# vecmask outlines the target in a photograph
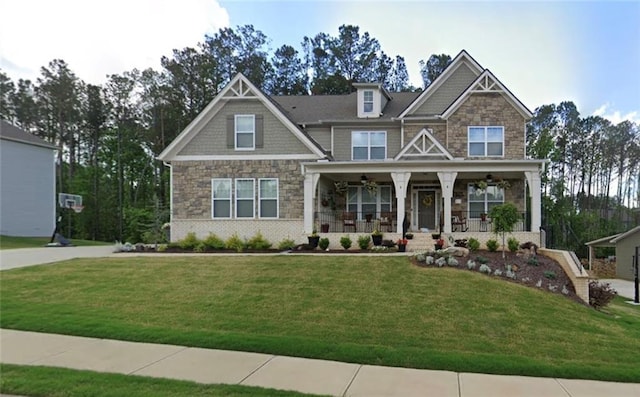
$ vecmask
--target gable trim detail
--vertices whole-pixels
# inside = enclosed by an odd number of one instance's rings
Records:
[[[446,119],[454,113],[471,94],[476,93],[498,93],[504,96],[507,100],[524,118],[529,119],[533,117],[533,115],[529,109],[504,86],[493,74],[490,70],[486,69],[483,73],[479,75],[475,81],[442,113],[442,118]]]
[[[297,138],[307,147],[316,158],[325,158],[324,152],[317,146],[288,118],[277,108],[271,100],[256,87],[242,74],[238,73],[227,85],[196,117],[160,154],[157,158],[163,161],[170,161],[176,158],[178,153],[200,132],[201,128],[213,118],[218,113],[221,108],[220,103],[232,99],[257,99]],[[212,155],[211,160],[220,157]]]
[[[453,160],[454,158],[451,154],[432,134],[432,130],[424,128],[394,157],[394,160],[398,160],[403,157],[444,157],[449,160]],[[415,149],[418,153],[408,153],[410,149]]]

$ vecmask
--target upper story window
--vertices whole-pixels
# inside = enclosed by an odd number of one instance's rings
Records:
[[[373,99],[373,91],[371,90],[365,90],[363,93],[363,110],[365,113],[369,113],[373,112],[373,104],[374,106]]]
[[[352,134],[352,160],[384,160],[386,157],[386,131],[375,131],[371,132],[363,131],[354,131]]]
[[[235,115],[235,150],[255,150],[255,115]]]
[[[471,157],[500,157],[504,156],[504,127],[500,126],[473,126],[468,128],[468,155]]]

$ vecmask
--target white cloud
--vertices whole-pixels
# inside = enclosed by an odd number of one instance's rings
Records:
[[[112,0],[105,2],[62,0],[22,0],[2,2],[2,21],[0,25],[0,48],[2,67],[13,79],[38,77],[40,68],[56,58],[65,60],[79,77],[87,82],[102,83],[107,74],[121,73],[136,68],[159,67],[160,56],[171,55],[172,49],[193,46],[202,41],[207,33],[211,34],[229,25],[229,14],[214,0]]]
[[[626,114],[622,114],[621,111],[610,109],[610,103],[605,103],[596,109],[593,113],[594,116],[599,116],[603,118],[608,120],[614,124],[617,124],[623,121],[627,120],[635,123],[640,124],[640,114],[636,111],[632,111]]]

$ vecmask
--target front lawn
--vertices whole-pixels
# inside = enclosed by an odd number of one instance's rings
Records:
[[[30,248],[38,247],[42,247],[50,242],[50,237],[21,237],[0,235],[0,249]],[[90,240],[71,239],[72,245],[77,246],[102,245],[108,245],[113,243],[102,242]]]
[[[167,257],[78,259],[53,266],[40,266],[2,272],[0,325],[8,328],[118,339],[259,352],[361,363],[471,372],[640,382],[640,308],[611,306],[610,313],[601,313],[559,295],[507,282],[474,272],[466,272],[448,268],[423,268],[412,265],[406,257],[312,256],[230,256],[226,257]]]

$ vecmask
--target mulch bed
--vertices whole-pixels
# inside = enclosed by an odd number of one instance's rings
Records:
[[[538,265],[528,263],[532,256],[527,252],[505,252],[505,259],[502,258],[502,251],[492,252],[482,250],[474,252],[470,252],[468,256],[455,257],[459,262],[458,266],[443,265],[447,267],[457,269],[461,271],[468,271],[479,272],[480,264],[477,257],[482,257],[488,260],[486,264],[491,270],[491,275],[486,277],[496,277],[503,280],[562,295],[582,304],[585,304],[576,294],[573,284],[562,268],[555,260],[540,254],[535,255]],[[416,265],[422,267],[439,267],[435,264],[428,265],[424,262],[418,262],[414,256],[411,261]],[[506,265],[510,265],[516,276],[515,280],[506,276]],[[477,263],[475,269],[469,270],[466,263],[471,259]],[[502,271],[502,275],[493,275],[496,270]],[[552,271],[555,277],[550,279]],[[563,294],[563,286],[567,288]]]

